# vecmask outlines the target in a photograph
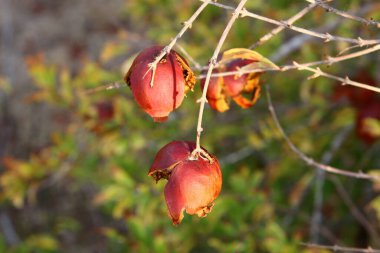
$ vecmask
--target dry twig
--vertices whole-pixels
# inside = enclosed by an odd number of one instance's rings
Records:
[[[370,180],[379,181],[380,177],[378,176],[367,174],[361,171],[355,172],[344,170],[334,167],[317,162],[313,159],[307,156],[294,145],[286,134],[279,121],[272,102],[269,90],[268,84],[266,87],[266,91],[268,103],[268,108],[276,125],[276,126],[287,143],[289,147],[298,157],[309,165],[327,172],[335,174],[353,178]]]

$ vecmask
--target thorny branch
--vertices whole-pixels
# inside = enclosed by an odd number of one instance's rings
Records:
[[[293,62],[293,64],[289,65],[280,66],[279,68],[270,68],[250,69],[246,69],[242,68],[237,71],[224,72],[220,72],[212,75],[212,77],[224,76],[235,75],[242,75],[247,73],[269,71],[280,71],[282,72],[290,70],[305,70],[313,72],[315,74],[308,79],[316,78],[322,76],[339,81],[344,85],[350,85],[369,90],[380,93],[380,88],[372,86],[362,83],[350,80],[348,77],[343,78],[328,74],[324,72],[319,68],[311,68],[311,66],[321,65],[323,64],[332,65],[332,64],[355,58],[380,50],[380,45],[375,45],[375,46],[349,54],[334,57],[328,56],[326,60],[317,61],[313,62],[306,63],[302,63]],[[200,75],[197,79],[204,79],[206,75]]]
[[[250,46],[249,49],[253,49],[263,44],[277,34],[284,30],[286,28],[282,25],[280,26],[279,26],[260,38],[257,42]],[[312,3],[310,4],[292,17],[285,21],[289,24],[292,24],[296,22],[296,21],[300,19],[309,12],[313,9],[319,4],[315,3]]]
[[[304,0],[310,3],[314,3],[323,8],[327,11],[335,14],[342,17],[360,22],[366,25],[372,25],[378,27],[376,28],[380,28],[380,23],[374,20],[368,20],[364,18],[357,16],[348,13],[334,8],[324,3],[323,1],[319,0]]]
[[[306,34],[310,36],[316,37],[324,40],[324,42],[337,41],[345,42],[357,45],[361,47],[363,46],[370,45],[379,44],[380,40],[369,40],[358,37],[356,39],[332,35],[328,33],[325,34],[313,31],[303,28],[295,26],[285,21],[279,21],[263,16],[256,14],[245,9],[241,10],[241,17],[249,17],[257,19],[269,23],[279,26],[283,26],[285,28],[301,33]],[[233,9],[233,7],[215,2],[211,2],[210,4],[225,9],[229,10]]]
[[[201,99],[200,100],[200,107],[199,111],[197,127],[196,144],[196,149],[192,152],[191,159],[197,159],[201,154],[206,153],[201,148],[200,144],[200,140],[201,134],[203,130],[202,125],[202,121],[205,103],[207,102],[206,96],[212,72],[213,69],[217,62],[217,57],[220,52],[224,42],[235,21],[237,20],[247,0],[241,0],[240,2],[234,11],[231,18],[227,24],[221,36],[212,56],[210,59],[208,69]],[[208,159],[211,161],[213,160]]]
[[[275,123],[282,136],[285,140],[289,147],[294,153],[298,155],[298,157],[309,165],[327,172],[348,177],[370,180],[379,181],[380,177],[378,176],[367,174],[361,171],[355,172],[344,170],[334,167],[317,162],[313,159],[307,156],[294,145],[290,139],[286,134],[279,121],[272,102],[269,90],[269,86],[267,84],[266,88],[267,100],[268,104],[268,108]]]
[[[152,74],[150,82],[150,86],[152,87],[153,85],[155,74],[155,70],[156,72],[157,65],[160,61],[166,54],[170,53],[171,50],[176,43],[178,39],[182,37],[182,36],[187,30],[191,28],[193,23],[200,14],[205,8],[212,0],[200,0],[203,2],[190,18],[187,21],[183,22],[184,26],[181,30],[171,42],[165,47],[163,49],[159,55],[157,56],[153,62],[149,64],[149,66],[148,71],[144,74],[144,78],[146,76],[148,72],[152,71]]]
[[[336,245],[322,245],[310,243],[301,243],[301,245],[302,245],[309,248],[322,249],[331,250],[334,252],[341,252],[360,253],[380,253],[380,250],[374,249],[370,248],[372,247],[364,248],[356,248],[344,247]]]

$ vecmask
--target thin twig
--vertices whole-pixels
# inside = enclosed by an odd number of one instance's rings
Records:
[[[309,248],[322,249],[331,250],[334,252],[342,252],[361,253],[380,253],[380,250],[374,249],[370,248],[372,247],[362,248],[358,248],[344,247],[336,245],[322,245],[310,243],[301,243],[301,245],[302,245]]]
[[[283,26],[285,28],[301,33],[305,34],[322,39],[324,42],[337,41],[345,42],[355,44],[361,46],[379,44],[380,40],[371,40],[363,39],[359,37],[356,39],[339,36],[335,36],[325,32],[325,34],[313,31],[303,28],[295,26],[284,21],[279,21],[263,16],[254,13],[244,9],[240,12],[242,17],[249,17],[257,19],[269,23],[279,26]],[[233,7],[215,2],[211,2],[210,4],[221,8],[229,10],[233,10]]]
[[[151,88],[153,85],[154,79],[157,66],[157,65],[160,61],[166,54],[170,53],[171,50],[176,43],[178,39],[182,37],[182,36],[187,30],[191,28],[193,23],[200,14],[212,0],[200,0],[203,2],[194,13],[187,21],[183,22],[184,26],[181,30],[176,36],[167,46],[163,48],[161,52],[155,59],[152,63],[149,63],[149,67],[147,72],[144,74],[144,78],[146,76],[148,72],[152,71],[152,74],[150,84]]]
[[[340,10],[334,8],[326,4],[319,0],[306,0],[307,2],[316,4],[321,7],[325,9],[327,11],[335,14],[342,17],[353,20],[358,21],[366,25],[372,25],[378,27],[376,28],[380,28],[380,23],[376,21],[372,20],[368,20],[364,18],[356,16]]]
[[[282,66],[278,68],[266,68],[250,69],[246,70],[242,68],[236,71],[224,72],[217,73],[210,76],[214,77],[234,75],[242,75],[248,73],[258,72],[275,71],[280,71],[282,72],[295,69],[300,70],[305,70],[310,71],[314,73],[309,79],[316,78],[322,76],[339,81],[344,85],[350,85],[369,90],[380,93],[380,88],[366,84],[350,80],[348,77],[343,78],[329,74],[325,73],[319,68],[310,68],[310,66],[325,64],[331,65],[335,63],[351,59],[371,53],[380,50],[380,45],[375,45],[375,46],[349,54],[335,57],[328,56],[326,60],[311,62],[302,64],[295,62],[292,63],[294,64]],[[207,76],[203,75],[199,75],[197,79],[203,79]]]
[[[308,41],[316,39],[315,37],[311,37],[305,34],[301,34],[299,35],[294,37],[287,42],[282,44],[280,48],[272,55],[268,58],[275,62],[284,58],[291,53],[300,48]],[[340,20],[335,20],[334,22],[330,22],[323,26],[315,30],[321,33],[325,33],[329,32],[339,25],[340,24]],[[356,12],[355,10],[355,15],[364,15],[368,12],[373,10],[375,6],[374,4],[368,4],[361,6]],[[350,50],[353,47],[349,47]],[[357,45],[354,46],[357,47]]]
[[[113,83],[111,83],[99,86],[94,88],[88,89],[82,92],[81,94],[83,94],[87,95],[96,93],[101,91],[108,90],[118,89],[120,88],[127,87],[129,86],[125,83],[115,82]]]
[[[254,49],[259,46],[260,46],[277,34],[284,30],[286,28],[282,25],[275,28],[271,31],[265,35],[261,37],[258,41],[249,47],[249,49]],[[318,5],[317,3],[311,3],[306,7],[292,17],[285,21],[289,24],[292,24],[296,22],[296,21],[300,19]]]
[[[340,77],[324,72],[318,67],[316,69],[304,66],[301,65],[296,62],[292,62],[297,68],[299,70],[306,70],[314,73],[313,75],[308,78],[310,80],[321,76],[325,77],[339,81],[343,85],[349,85],[369,90],[379,93],[380,93],[380,88],[366,84],[350,80],[348,76],[344,78]]]
[[[312,242],[317,243],[319,242],[320,226],[321,228],[323,217],[322,213],[323,199],[323,189],[325,181],[325,177],[326,171],[319,169],[315,173],[315,180],[314,178],[315,185],[314,204],[314,208],[310,228],[310,237]],[[322,163],[325,164],[330,163],[333,157],[333,155],[338,149],[351,131],[353,127],[349,126],[342,130],[334,139],[329,150],[323,154],[322,159]]]
[[[242,68],[236,71],[222,72],[212,74],[212,77],[228,76],[233,75],[241,75],[249,73],[257,72],[274,71],[280,71],[282,72],[290,70],[298,69],[304,67],[309,67],[326,64],[330,65],[347,60],[355,58],[369,54],[380,50],[380,45],[375,45],[375,46],[367,48],[363,50],[360,50],[356,52],[344,55],[333,57],[328,55],[325,60],[316,61],[312,62],[304,63],[297,63],[296,65],[292,64],[280,66],[279,68],[266,68],[250,69],[246,69]],[[196,78],[201,79],[206,78],[206,75],[200,75]]]
[[[188,59],[193,66],[195,68],[200,71],[201,69],[202,71],[202,65],[195,60],[179,43],[177,43],[176,46],[186,58],[187,59]]]
[[[206,95],[210,80],[212,71],[214,67],[217,63],[217,57],[230,30],[231,30],[232,26],[237,19],[247,0],[241,0],[240,2],[234,11],[231,18],[225,28],[221,36],[212,56],[210,59],[207,73],[206,78],[204,85],[202,96],[199,100],[200,104],[197,127],[196,144],[196,149],[192,152],[191,159],[197,159],[202,152],[204,152],[200,145],[200,140],[201,134],[203,130],[202,125],[202,121],[204,109],[205,104],[207,101]]]
[[[347,135],[352,129],[352,127],[351,126],[344,129],[336,136],[332,142],[330,149],[325,152],[322,157],[322,163],[327,164],[325,163],[330,163],[335,153],[339,148],[341,146]],[[286,227],[287,226],[289,225],[299,209],[303,201],[305,200],[311,189],[312,184],[319,178],[315,177],[313,179],[308,181],[307,185],[300,196],[298,202],[293,205],[290,209],[289,213],[284,219],[283,223]],[[322,224],[319,224],[320,231],[322,234]],[[313,223],[313,218],[312,221]]]
[[[350,212],[355,218],[366,230],[371,237],[376,241],[378,241],[379,235],[375,228],[374,228],[370,222],[359,209],[355,204],[346,190],[339,179],[336,176],[330,175],[329,179],[330,178],[334,184],[335,187],[339,195],[348,208]]]
[[[298,157],[309,165],[323,170],[327,172],[339,175],[360,179],[379,181],[380,177],[378,176],[368,174],[361,172],[355,172],[344,170],[334,167],[317,162],[311,158],[307,156],[302,152],[294,145],[286,134],[279,121],[277,115],[273,106],[269,90],[269,86],[266,84],[266,91],[268,103],[268,108],[277,127],[283,137],[287,143],[289,147],[294,153],[298,155]]]

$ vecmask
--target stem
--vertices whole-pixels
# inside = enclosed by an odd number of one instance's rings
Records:
[[[200,0],[203,2],[189,19],[183,23],[185,25],[184,26],[181,30],[176,36],[170,43],[170,44],[163,48],[160,54],[156,57],[154,61],[149,64],[149,67],[147,71],[144,75],[144,78],[148,72],[149,74],[149,71],[152,71],[152,75],[150,83],[150,86],[153,87],[153,83],[156,69],[157,65],[164,56],[169,53],[176,43],[178,39],[182,37],[182,36],[187,30],[191,28],[194,21],[212,0]]]
[[[232,16],[224,30],[221,36],[212,56],[209,62],[209,66],[202,95],[200,102],[200,108],[198,118],[197,128],[196,141],[196,148],[191,155],[191,159],[198,159],[199,155],[203,153],[201,148],[200,143],[201,134],[203,130],[202,125],[202,121],[205,104],[207,101],[206,95],[210,80],[212,71],[217,61],[217,57],[230,30],[231,30],[232,26],[239,16],[247,0],[241,0],[239,4],[236,8],[232,15]]]
[[[380,40],[371,40],[363,39],[359,37],[357,39],[347,38],[348,37],[335,36],[328,33],[324,34],[289,24],[287,21],[280,21],[263,16],[248,11],[244,9],[241,14],[244,17],[250,17],[256,19],[279,26],[283,26],[285,28],[314,37],[316,37],[324,40],[324,42],[336,41],[340,41],[355,44],[360,46],[360,47],[368,45],[380,44]],[[211,2],[210,4],[227,10],[233,10],[233,7],[215,2]]]
[[[260,46],[270,39],[275,35],[279,33],[286,28],[283,26],[277,26],[279,27],[275,28],[271,31],[265,35],[261,37],[258,41],[249,47],[249,49],[253,49],[259,46]],[[318,5],[318,3],[314,3],[316,2],[310,4],[292,17],[287,20],[286,22],[291,25],[292,24],[301,18]]]
[[[317,169],[320,169],[333,174],[360,179],[364,179],[374,181],[380,181],[380,177],[376,175],[367,174],[362,172],[363,171],[355,172],[349,171],[330,166],[316,161],[305,154],[296,147],[285,132],[279,121],[272,102],[269,90],[268,84],[266,87],[266,91],[268,106],[269,111],[276,126],[279,131],[289,147],[296,155],[308,165],[313,167]]]

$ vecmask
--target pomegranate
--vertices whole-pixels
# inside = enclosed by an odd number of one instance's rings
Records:
[[[195,76],[189,67],[185,59],[176,52],[172,50],[159,61],[155,70],[150,70],[149,66],[161,52],[163,48],[162,46],[154,46],[144,50],[136,57],[131,66],[124,79],[131,89],[134,97],[139,106],[157,122],[162,122],[167,120],[169,114],[174,110],[180,106],[184,98],[185,94],[188,90],[192,90],[195,83]],[[154,75],[154,79],[151,87],[151,80]]]
[[[175,225],[179,224],[183,218],[183,210],[191,215],[196,214],[200,217],[206,216],[212,209],[214,201],[221,191],[222,181],[222,177],[219,163],[215,156],[211,155],[212,161],[201,158],[194,160],[189,159],[191,153],[195,148],[195,143],[184,141],[173,141],[163,147],[157,154],[148,174],[157,181],[164,177],[168,181],[165,187],[164,193],[169,215]]]

